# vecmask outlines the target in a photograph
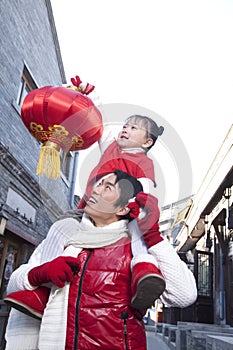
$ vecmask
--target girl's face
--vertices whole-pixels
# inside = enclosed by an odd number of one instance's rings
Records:
[[[123,127],[121,131],[118,135],[117,141],[118,145],[122,148],[139,148],[137,147],[144,148],[148,148],[151,144],[151,142],[153,142],[151,138],[147,137],[147,133],[145,129],[141,126],[138,125],[132,120],[126,123]]]

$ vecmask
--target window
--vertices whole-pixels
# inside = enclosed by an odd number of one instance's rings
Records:
[[[197,251],[196,250],[197,264],[197,280],[198,294],[202,296],[205,296],[212,297],[213,289],[213,258],[212,253]]]
[[[21,107],[25,97],[30,91],[36,89],[37,87],[37,86],[30,73],[26,66],[24,64],[24,67],[22,75],[18,92],[17,101],[16,101],[18,106]]]
[[[61,170],[65,177],[68,181],[71,181],[72,175],[72,174],[73,156],[71,152],[64,152],[62,149],[60,152],[61,166]]]
[[[18,244],[15,242],[11,241],[5,236],[0,238],[0,291],[0,299],[3,299],[6,295],[6,290],[11,274],[16,267],[17,265],[17,259],[19,248]]]

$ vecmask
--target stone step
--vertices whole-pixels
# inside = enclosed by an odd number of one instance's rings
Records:
[[[233,350],[233,327],[226,325],[222,325],[187,322],[178,322],[178,324],[176,325],[161,323],[155,323],[155,334],[160,337],[167,346],[172,350],[229,350]],[[224,344],[223,348],[220,347]]]
[[[222,329],[220,332],[208,330],[210,331],[195,331],[188,332],[186,341],[186,345],[187,349],[192,350],[206,350],[206,344],[207,336],[211,335],[222,336],[228,336],[233,337],[233,330],[231,329]]]
[[[206,345],[206,350],[232,350],[233,348],[233,337],[231,336],[223,336],[209,335],[207,336]]]
[[[231,333],[233,329],[233,328],[228,325],[223,325],[207,324],[203,323],[187,322],[178,322],[177,324],[176,341],[176,346],[177,350],[187,350],[187,349],[191,350],[191,348],[186,346],[191,346],[193,341],[197,347],[198,345],[200,349],[203,349],[203,339],[195,339],[195,341],[192,340],[192,332],[205,332],[205,336],[206,338],[206,334],[215,333],[223,333],[227,332]],[[193,347],[193,349],[197,350],[197,348]],[[195,336],[198,338],[198,335]]]

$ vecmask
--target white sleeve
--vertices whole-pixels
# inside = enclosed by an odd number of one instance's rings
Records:
[[[28,273],[33,267],[38,266],[41,264],[41,253],[43,249],[43,246],[45,241],[43,241],[35,250],[32,255],[28,262],[29,263],[23,264],[13,272],[10,278],[7,288],[7,294],[17,291],[26,289],[31,290],[35,289],[36,288],[31,286],[28,280]]]
[[[115,139],[114,135],[113,134],[112,130],[109,125],[109,127],[105,127],[102,135],[99,141],[98,140],[99,147],[101,154],[101,156],[108,147]]]
[[[158,263],[158,267],[160,270],[165,280],[166,286],[165,290],[161,296],[160,299],[166,307],[186,307],[194,303],[197,297],[197,289],[195,279],[193,273],[189,270],[187,266],[180,258],[174,249],[168,241],[165,238],[163,241],[149,248],[149,253],[153,255]]]
[[[46,237],[38,246],[34,251],[29,260],[28,263],[22,265],[13,272],[10,278],[7,288],[7,292],[8,294],[12,292],[26,289],[31,290],[35,289],[35,287],[31,286],[28,280],[28,273],[31,269],[44,263],[50,261],[58,256],[62,255],[68,238],[67,239],[66,231],[70,232],[67,228],[70,223],[71,226],[73,222],[77,225],[77,220],[71,218],[67,218],[62,220],[56,221],[51,227]]]

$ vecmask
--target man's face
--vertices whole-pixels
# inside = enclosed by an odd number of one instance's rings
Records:
[[[124,125],[121,131],[118,135],[117,142],[121,148],[134,148],[141,147],[145,148],[148,139],[147,134],[145,129],[137,125],[132,121],[132,122],[129,122]]]
[[[115,221],[116,215],[121,208],[118,205],[116,208],[115,204],[118,199],[120,195],[120,189],[118,183],[115,184],[116,179],[116,175],[112,174],[101,179],[94,187],[84,210],[94,221],[102,219],[104,221],[108,221],[110,220]]]

